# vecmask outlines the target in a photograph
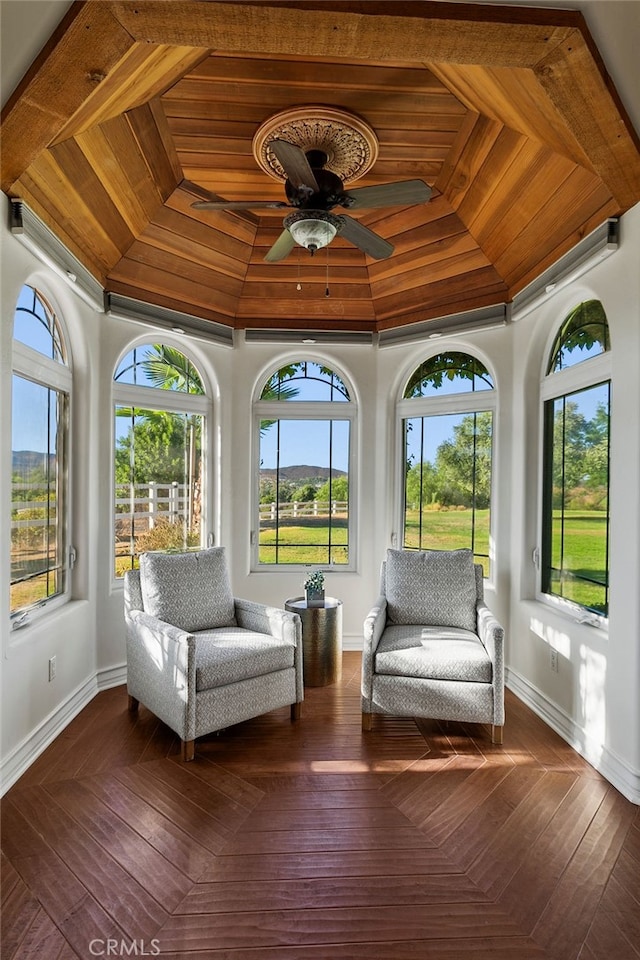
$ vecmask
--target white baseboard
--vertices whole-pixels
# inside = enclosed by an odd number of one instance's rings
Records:
[[[604,745],[593,740],[571,717],[534,685],[512,668],[506,668],[506,686],[604,777],[624,796],[634,804],[640,804],[640,771],[634,769],[625,761]]]
[[[126,663],[118,666],[99,671],[83,683],[71,694],[19,744],[2,760],[0,767],[1,796],[11,787],[38,757],[93,698],[100,691],[126,682]]]
[[[347,634],[343,633],[342,642],[342,649],[349,651],[362,651],[363,647],[363,634]]]

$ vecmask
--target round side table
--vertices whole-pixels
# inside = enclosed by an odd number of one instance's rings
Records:
[[[285,600],[285,609],[300,615],[302,622],[303,654],[303,672],[305,686],[323,686],[337,682],[341,677],[342,655],[342,601],[331,597],[326,597],[323,607],[308,607],[304,596]]]

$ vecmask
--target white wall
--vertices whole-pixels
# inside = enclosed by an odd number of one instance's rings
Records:
[[[96,621],[97,513],[86,506],[97,501],[99,435],[95,429],[98,398],[93,386],[99,361],[99,316],[70,291],[69,287],[8,234],[7,198],[2,196],[2,252],[0,350],[1,361],[0,390],[0,504],[0,578],[3,588],[0,594],[0,617],[2,705],[1,748],[3,777],[11,778],[26,758],[36,752],[59,725],[61,716],[67,719],[97,691],[96,667],[98,652]],[[75,464],[71,492],[74,541],[79,556],[72,587],[72,601],[62,608],[33,619],[33,624],[10,633],[9,624],[11,461],[11,349],[14,307],[23,283],[31,283],[40,288],[64,322],[72,350],[72,363],[77,390],[72,409],[71,454]],[[48,660],[55,655],[58,674],[53,682],[48,681]]]
[[[640,308],[640,204],[622,218],[620,250],[513,327],[513,477],[510,554],[512,566],[508,680],[511,687],[635,802],[640,802]],[[530,556],[539,543],[540,461],[540,403],[532,402],[539,385],[551,336],[573,305],[591,297],[602,301],[610,325],[612,366],[610,615],[608,632],[580,623],[536,601],[536,572]],[[555,674],[550,667],[550,646],[559,652],[559,670]]]
[[[495,378],[499,393],[494,501],[494,575],[487,587],[487,600],[508,629],[509,683],[634,801],[640,802],[640,614],[637,585],[640,580],[640,384],[640,284],[637,259],[640,246],[640,205],[623,218],[621,249],[569,290],[561,291],[539,310],[507,328],[437,341],[437,349],[469,350],[485,361]],[[74,578],[74,602],[12,636],[8,630],[8,589],[2,590],[2,759],[5,788],[46,743],[100,687],[124,680],[124,640],[121,585],[114,585],[111,574],[112,375],[120,356],[134,344],[149,339],[149,327],[96,314],[20,245],[2,225],[2,328],[0,526],[2,583],[9,582],[10,429],[10,358],[13,307],[22,282],[44,285],[70,329],[80,401],[74,405],[74,535],[79,559]],[[234,593],[278,605],[301,591],[300,574],[250,572],[251,393],[262,374],[302,351],[341,370],[353,386],[358,410],[358,572],[328,574],[328,591],[344,600],[344,646],[359,648],[363,619],[376,595],[380,562],[398,527],[397,427],[394,406],[404,381],[420,360],[435,350],[433,341],[381,348],[356,345],[303,348],[245,343],[240,337],[235,349],[186,339],[184,343],[209,382],[214,409],[209,438],[209,467],[213,470],[208,527],[228,550]],[[612,456],[612,577],[610,635],[562,616],[535,598],[536,575],[529,556],[538,539],[540,433],[538,387],[548,338],[571,306],[586,296],[601,298],[610,321],[614,372]],[[553,674],[549,664],[549,641],[561,649],[560,671]],[[59,676],[49,684],[46,661],[55,653]]]

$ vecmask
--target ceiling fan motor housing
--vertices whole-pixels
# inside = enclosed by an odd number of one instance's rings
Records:
[[[314,192],[310,187],[296,187],[287,179],[284,185],[287,198],[292,205],[305,210],[317,209],[322,210],[329,210],[337,204],[347,205],[343,182],[339,176],[317,164],[326,161],[326,155],[320,151],[309,151],[306,155],[319,190]]]

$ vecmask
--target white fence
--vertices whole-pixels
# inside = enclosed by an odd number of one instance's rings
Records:
[[[135,486],[132,498],[130,485],[116,485],[115,516],[116,521],[134,521],[146,529],[152,529],[158,520],[163,519],[173,522],[189,517],[192,507],[188,486],[176,482],[168,483],[152,482]],[[348,501],[314,501],[289,501],[259,505],[259,519],[266,522],[286,518],[305,518],[346,516],[348,512]],[[14,512],[29,510],[43,514],[26,519],[16,518],[12,520],[12,528],[41,527],[52,522],[47,517],[47,508],[51,517],[56,515],[56,499],[50,499],[48,503],[42,500],[13,501]],[[27,488],[34,485],[14,485],[14,490]]]
[[[347,515],[348,511],[348,501],[322,501],[314,500],[312,501],[295,501],[266,504],[260,504],[259,517],[261,521],[274,521],[279,518],[302,518]]]
[[[130,485],[116,485],[115,511],[116,521],[127,520],[145,521],[148,529],[152,529],[159,519],[166,519],[172,522],[189,517],[192,507],[192,500],[188,486],[177,482],[167,483],[151,482],[147,484],[136,484],[132,498]]]

